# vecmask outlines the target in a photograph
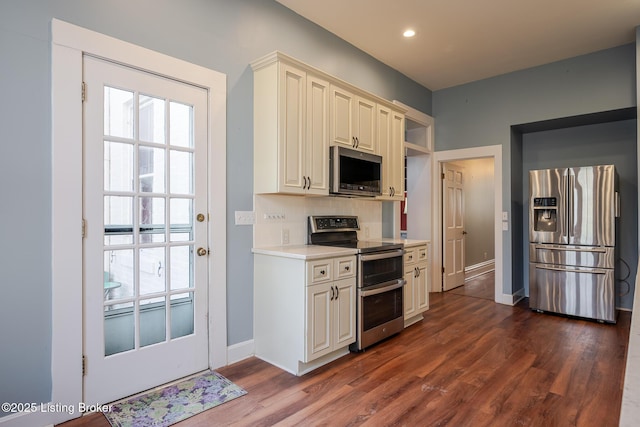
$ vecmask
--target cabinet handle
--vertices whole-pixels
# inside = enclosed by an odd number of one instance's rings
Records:
[[[345,270],[348,272],[350,270],[350,266],[348,264],[346,267],[345,265]]]
[[[337,285],[335,288],[335,300],[338,300],[339,298],[339,293]]]
[[[331,292],[330,297],[330,301],[334,300],[334,288],[335,287],[331,286],[330,291]]]
[[[354,137],[352,137],[352,148],[356,148],[356,138]]]
[[[356,144],[355,148],[358,148],[359,146],[359,138],[357,137],[355,138]]]
[[[323,277],[325,274],[325,270],[321,270],[320,273]]]
[[[309,177],[307,177],[308,182],[307,189],[310,189],[311,187],[311,178]]]

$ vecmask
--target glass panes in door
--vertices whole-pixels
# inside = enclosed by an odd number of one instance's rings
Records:
[[[180,338],[194,333],[194,198],[194,152],[193,107],[158,96],[104,86],[104,187],[103,201],[104,223],[103,267],[104,271],[104,355],[108,356]]]

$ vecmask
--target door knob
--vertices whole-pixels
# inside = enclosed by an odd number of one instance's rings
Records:
[[[205,220],[205,215],[201,213],[197,214],[196,218],[198,222],[204,222]]]
[[[208,250],[202,247],[200,247],[197,249],[197,253],[199,256],[203,256],[207,255],[208,251]]]

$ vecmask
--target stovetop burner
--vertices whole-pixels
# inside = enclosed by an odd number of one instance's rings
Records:
[[[403,248],[403,244],[388,242],[369,240],[357,240],[357,230],[359,230],[358,216],[309,216],[309,228],[308,243],[317,245],[341,247],[357,249],[358,253],[365,253],[399,249]]]

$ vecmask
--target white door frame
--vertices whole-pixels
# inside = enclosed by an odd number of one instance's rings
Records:
[[[479,158],[494,158],[494,189],[495,193],[494,210],[495,275],[494,302],[513,305],[513,296],[503,294],[503,250],[502,227],[502,213],[503,209],[502,198],[502,145],[489,146],[434,152],[434,163],[432,181],[433,228],[434,232],[432,246],[432,292],[441,292],[442,288],[442,208],[442,182],[441,178],[442,164],[449,162]]]
[[[208,90],[209,126],[208,143],[209,183],[216,183],[209,188],[209,246],[215,255],[209,258],[209,364],[211,369],[227,365],[226,291],[226,75],[58,20],[53,18],[52,23],[52,356],[52,404],[67,405],[75,410],[34,414],[16,421],[16,425],[54,424],[79,416],[78,405],[82,400],[82,379],[81,364],[83,339],[82,328],[82,239],[81,232],[82,210],[82,114],[81,92],[83,52],[145,70],[159,69],[164,75]]]

